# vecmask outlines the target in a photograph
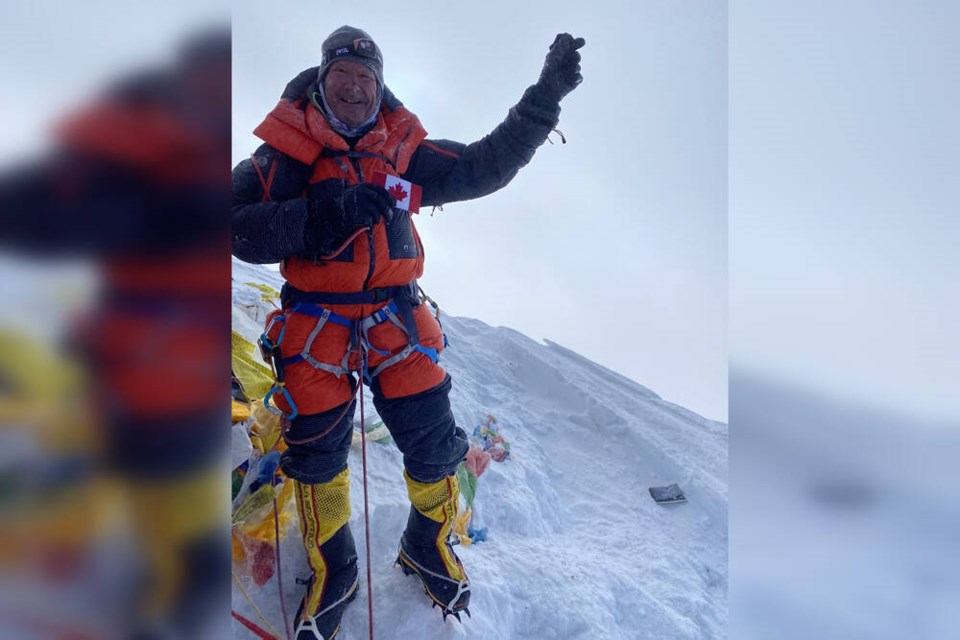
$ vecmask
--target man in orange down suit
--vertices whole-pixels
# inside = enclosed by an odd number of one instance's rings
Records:
[[[405,573],[417,575],[444,616],[467,611],[470,594],[467,574],[448,542],[460,497],[456,469],[468,450],[467,436],[455,423],[448,400],[452,379],[436,362],[444,343],[440,326],[421,299],[416,281],[423,273],[424,250],[410,215],[384,187],[374,184],[376,171],[421,186],[421,205],[428,206],[476,198],[503,188],[530,159],[558,123],[561,100],[582,82],[579,51],[585,40],[560,33],[550,47],[540,76],[492,133],[471,144],[429,139],[418,119],[384,85],[382,51],[365,31],[344,25],[322,43],[321,65],[304,71],[288,84],[278,104],[253,132],[266,143],[233,171],[233,254],[250,263],[279,263],[286,282],[281,293],[282,309],[269,317],[266,333],[285,386],[273,398],[292,417],[281,468],[295,483],[301,529],[313,575],[295,620],[297,640],[331,639],[338,633],[344,606],[357,594],[358,576],[355,546],[348,522],[350,517],[348,456],[357,386],[353,373],[359,369],[373,393],[376,408],[404,457],[404,476],[412,505],[397,559]]]

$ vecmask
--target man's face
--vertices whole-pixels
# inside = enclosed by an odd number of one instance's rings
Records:
[[[342,60],[334,63],[328,70],[324,79],[324,91],[327,102],[335,117],[350,127],[358,127],[368,120],[378,106],[375,102],[377,94],[377,80],[374,72],[362,64],[346,60]]]

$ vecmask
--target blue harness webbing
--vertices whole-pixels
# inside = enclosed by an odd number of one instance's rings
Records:
[[[291,409],[290,420],[299,414],[285,383],[284,367],[304,361],[318,369],[326,371],[337,377],[353,372],[349,365],[349,357],[358,347],[364,351],[372,351],[387,358],[370,372],[367,366],[367,358],[361,356],[359,372],[368,385],[385,369],[405,359],[415,352],[420,352],[436,363],[439,358],[439,350],[421,345],[413,311],[421,303],[419,287],[415,281],[407,285],[375,289],[363,292],[347,293],[302,292],[285,283],[280,294],[285,312],[275,316],[260,338],[260,347],[265,359],[273,366],[277,382],[264,398],[264,405],[270,409],[269,399],[276,393],[281,392]],[[314,342],[326,324],[331,322],[348,328],[350,336],[349,345],[338,366],[319,361],[309,353]],[[318,319],[299,354],[284,358],[280,356],[280,345],[284,337],[286,316],[290,313],[300,313]],[[383,322],[391,322],[408,336],[408,343],[402,350],[394,354],[376,348],[369,341],[369,330]],[[388,300],[388,304],[366,317],[355,320],[339,315],[321,304],[374,304]],[[283,324],[275,344],[269,339],[268,335],[276,322]]]

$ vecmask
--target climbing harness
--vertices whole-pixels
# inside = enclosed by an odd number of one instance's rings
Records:
[[[273,312],[258,342],[263,358],[272,368],[276,382],[264,398],[264,406],[276,412],[283,413],[271,406],[270,399],[279,392],[291,410],[287,417],[291,420],[300,414],[286,384],[285,367],[302,362],[338,377],[357,372],[368,385],[387,368],[401,362],[415,352],[423,353],[436,363],[439,357],[439,350],[421,345],[413,310],[425,301],[434,308],[439,323],[439,306],[414,282],[407,285],[378,288],[362,292],[348,293],[303,292],[285,283],[281,291],[281,300],[285,310]],[[349,344],[338,365],[318,361],[311,353],[314,341],[329,322],[347,328],[349,332]],[[285,323],[289,314],[302,314],[315,318],[316,322],[299,353],[283,358],[280,349],[286,329]],[[394,355],[371,345],[369,331],[383,322],[390,322],[406,334],[409,343]],[[362,319],[351,319],[336,313],[323,305],[364,304],[377,304],[385,302],[384,306]],[[368,367],[365,355],[369,350],[387,358],[371,371]],[[359,368],[351,364],[351,356],[358,356]]]

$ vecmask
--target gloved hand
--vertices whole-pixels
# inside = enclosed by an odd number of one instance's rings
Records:
[[[537,85],[545,97],[558,102],[580,84],[583,80],[580,67],[581,55],[577,50],[584,46],[585,38],[574,38],[569,34],[563,33],[557,35],[549,50]]]
[[[376,225],[385,215],[389,218],[392,214],[396,199],[380,186],[367,183],[347,186],[344,181],[326,180],[309,187],[307,192],[308,202],[308,218],[305,231],[305,236],[310,249],[325,251],[334,248],[356,229]]]

